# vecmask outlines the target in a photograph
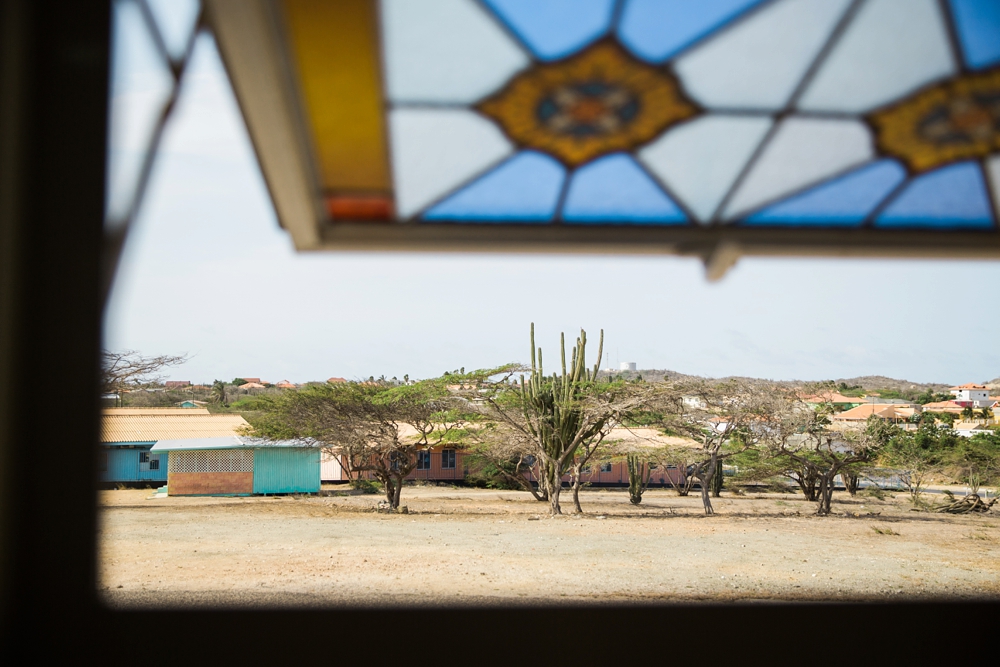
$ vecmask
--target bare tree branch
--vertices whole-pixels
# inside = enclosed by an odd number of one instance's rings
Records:
[[[188,360],[188,355],[171,356],[173,355],[145,356],[134,350],[114,351],[103,350],[102,355],[102,393],[118,393],[119,399],[124,391],[146,387],[162,381],[161,371],[165,368],[182,364]]]

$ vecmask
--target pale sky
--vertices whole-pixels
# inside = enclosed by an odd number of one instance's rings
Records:
[[[250,375],[272,382],[391,376],[431,377],[462,366],[469,369],[529,360],[528,325],[535,321],[537,341],[553,364],[561,330],[572,340],[581,327],[587,329],[595,355],[598,332],[603,327],[609,361],[710,376],[743,375],[780,379],[816,380],[878,374],[918,381],[961,383],[1000,377],[1000,346],[996,344],[1000,313],[993,296],[1000,285],[999,262],[743,259],[720,283],[706,283],[701,262],[676,257],[369,253],[297,254],[279,226],[223,69],[210,38],[201,38],[179,105],[168,128],[140,216],[128,242],[106,317],[106,347],[152,354],[189,354],[189,362],[168,372],[167,378],[202,382]],[[128,94],[143,96],[141,80]]]

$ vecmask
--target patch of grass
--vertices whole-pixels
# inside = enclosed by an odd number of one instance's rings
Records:
[[[983,533],[970,533],[967,537],[974,540],[981,541],[993,541],[993,538]]]
[[[881,527],[873,525],[872,524],[871,528],[876,534],[883,535],[898,536],[901,534],[888,527]]]

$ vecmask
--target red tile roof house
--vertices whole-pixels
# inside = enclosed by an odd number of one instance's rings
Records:
[[[923,405],[923,411],[927,412],[946,413],[961,414],[965,406],[953,400],[949,401],[945,401],[929,403]]]
[[[291,388],[292,389],[297,388],[297,385],[286,380],[283,380],[273,385],[278,388],[287,389]]]
[[[236,388],[239,390],[245,391],[265,389],[266,387],[264,384],[256,382],[248,382]]]
[[[806,403],[812,405],[819,405],[825,403],[829,403],[839,408],[848,409],[864,404],[866,402],[865,398],[859,397],[848,397],[834,391],[830,391],[812,395],[804,395],[800,396],[801,400]]]
[[[189,381],[165,381],[165,389],[172,389],[190,387],[192,383]]]
[[[861,423],[867,420],[871,415],[896,423],[906,423],[915,415],[921,412],[920,408],[903,405],[883,404],[865,404],[832,416],[833,422],[848,423]]]

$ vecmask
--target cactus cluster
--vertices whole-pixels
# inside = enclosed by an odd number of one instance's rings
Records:
[[[651,470],[647,461],[634,452],[630,452],[626,457],[626,462],[628,474],[630,503],[637,505],[641,503],[643,493],[648,485],[651,474]]]
[[[541,349],[535,346],[534,327],[532,322],[530,335],[531,351],[531,375],[527,378],[521,374],[519,390],[520,405],[530,434],[535,440],[541,455],[538,460],[539,483],[548,495],[552,513],[560,514],[559,500],[562,478],[577,451],[588,439],[598,436],[608,421],[608,417],[588,418],[582,406],[585,386],[596,380],[603,351],[603,330],[601,331],[597,359],[592,371],[586,367],[587,334],[582,329],[572,350],[569,367],[566,362],[565,335],[561,334],[561,372],[545,377]]]

